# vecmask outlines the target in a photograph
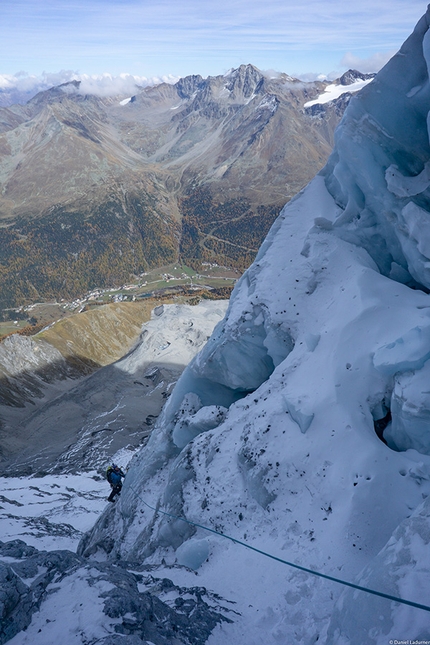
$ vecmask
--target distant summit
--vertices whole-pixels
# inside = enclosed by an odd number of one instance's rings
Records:
[[[346,72],[340,77],[338,82],[342,85],[350,85],[354,83],[359,80],[370,80],[374,78],[377,74],[364,74],[356,70],[351,69]]]

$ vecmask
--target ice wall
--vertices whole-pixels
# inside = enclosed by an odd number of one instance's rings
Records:
[[[430,288],[430,224],[428,213],[430,203],[429,144],[429,116],[430,96],[429,73],[430,53],[429,16],[428,11],[419,22],[414,31],[398,52],[378,74],[372,82],[353,98],[335,135],[335,148],[323,172],[328,190],[342,209],[333,224],[337,234],[365,248],[376,262],[381,272],[399,281],[411,284],[414,280],[426,289]]]
[[[332,615],[324,642],[334,645],[377,645],[384,642],[404,642],[425,644],[429,637],[429,617],[426,611],[399,604],[394,612],[387,612],[385,599],[360,592],[347,590],[340,599]],[[358,584],[375,589],[383,589],[389,585],[398,597],[425,596],[430,572],[427,555],[430,544],[430,499],[426,499],[410,517],[400,524],[387,544],[375,558],[368,564],[360,575]],[[409,632],[411,633],[411,639],[402,638]]]

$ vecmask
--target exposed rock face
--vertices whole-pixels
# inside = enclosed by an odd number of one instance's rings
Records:
[[[351,69],[346,72],[340,77],[339,81],[341,85],[350,85],[354,83],[358,80],[364,80],[373,79],[377,74],[364,74],[356,70],[351,70]]]
[[[83,362],[81,370],[68,364],[64,356],[50,344],[43,341],[36,341],[29,337],[20,336],[15,334],[5,339],[0,345],[0,361],[2,375],[0,389],[0,402],[2,406],[9,406],[22,407],[35,398],[42,398],[45,390],[49,383],[55,380],[73,379],[89,372],[89,360],[87,367]]]
[[[79,379],[92,373],[100,367],[107,365],[122,357],[138,339],[143,323],[149,321],[151,314],[151,306],[144,302],[110,304],[63,320],[31,337],[14,334],[4,339],[0,344],[0,419],[8,416],[7,407],[23,408],[29,403],[35,405],[44,399],[44,403],[72,386],[74,380]],[[16,414],[14,418],[21,420],[27,415],[24,410],[22,415]]]

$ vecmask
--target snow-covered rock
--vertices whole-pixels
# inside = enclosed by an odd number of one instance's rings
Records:
[[[236,286],[224,321],[218,324],[209,342],[182,374],[145,448],[133,460],[119,504],[107,511],[81,543],[80,552],[94,558],[135,559],[148,563],[185,561],[197,568],[199,583],[235,602],[240,616],[215,628],[207,645],[247,645],[326,642],[386,644],[390,639],[429,637],[430,614],[380,598],[376,611],[361,612],[374,601],[360,590],[345,596],[329,621],[343,586],[293,569],[228,540],[226,535],[274,556],[347,581],[362,580],[381,592],[430,606],[430,590],[422,584],[428,561],[423,511],[417,510],[430,493],[430,450],[426,377],[430,355],[430,261],[428,163],[430,155],[428,117],[430,106],[430,10],[393,60],[351,101],[337,133],[335,150],[324,171],[286,206],[272,228],[255,261]],[[198,425],[197,414],[206,420],[218,405],[222,411],[217,424]],[[393,556],[404,542],[408,557]],[[360,637],[351,636],[358,624]],[[371,573],[358,574],[366,566]]]
[[[2,586],[0,596],[0,644],[8,642],[12,645],[45,645],[57,643],[97,643],[106,645],[203,645],[218,622],[231,622],[232,609],[223,605],[223,599],[194,584],[193,575],[176,566],[171,569],[172,578],[179,572],[188,577],[189,588],[176,585],[164,575],[171,572],[167,567],[148,567],[124,562],[110,563],[89,563],[70,551],[40,551],[18,540],[6,543],[0,542],[0,579]]]

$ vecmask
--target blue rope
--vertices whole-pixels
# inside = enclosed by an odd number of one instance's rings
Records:
[[[173,519],[182,521],[196,527],[215,534],[222,537],[271,559],[286,565],[305,572],[343,585],[364,592],[406,605],[430,612],[430,607],[425,605],[404,599],[343,580],[305,567],[288,561],[261,550],[246,543],[223,533],[187,519],[184,517],[177,516],[150,505],[142,498],[132,486],[130,487],[146,506],[157,513],[160,513]]]

